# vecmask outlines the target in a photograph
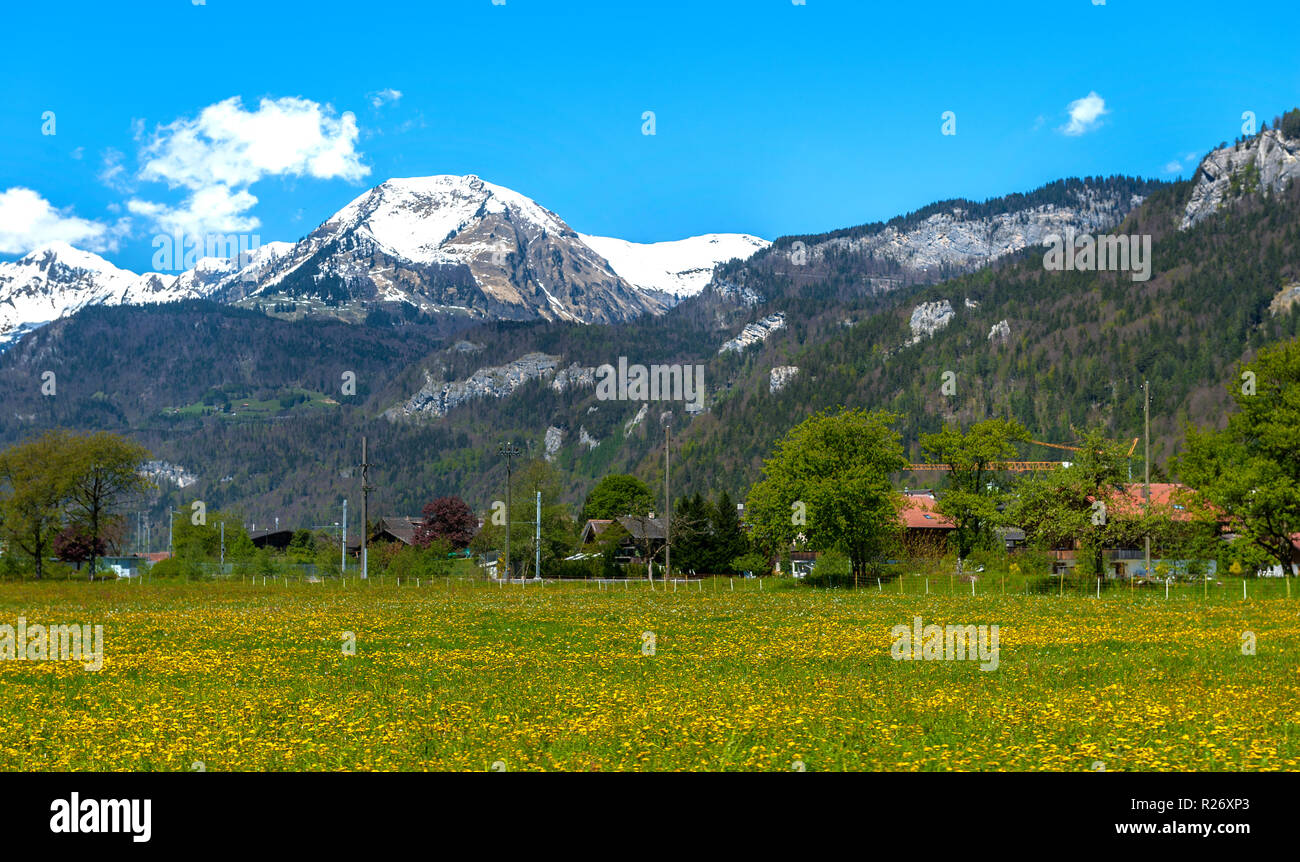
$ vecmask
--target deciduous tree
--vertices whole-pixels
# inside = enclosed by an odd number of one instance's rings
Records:
[[[898,515],[903,499],[890,482],[890,475],[903,470],[907,463],[898,434],[891,427],[898,419],[893,414],[852,409],[837,413],[821,412],[803,421],[778,442],[774,455],[763,463],[764,478],[751,489],[746,509],[753,536],[771,557],[777,555],[802,533],[814,550],[840,549],[851,561],[855,586],[865,574],[867,565],[896,544],[901,528]]]

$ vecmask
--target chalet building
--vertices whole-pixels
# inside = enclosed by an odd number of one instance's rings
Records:
[[[579,545],[583,547],[597,542],[609,527],[614,523],[614,519],[590,519],[585,522],[580,538]]]
[[[908,553],[925,553],[945,548],[950,533],[957,528],[954,522],[937,511],[938,500],[931,490],[905,492],[905,503],[898,516],[904,529],[903,546]]]
[[[1188,510],[1191,489],[1179,483],[1150,483],[1150,505],[1153,510],[1163,510],[1172,521],[1190,524],[1196,520],[1195,513]],[[1145,545],[1139,540],[1134,545],[1103,549],[1107,577],[1124,579],[1152,575],[1145,570]],[[1120,519],[1134,519],[1141,516],[1145,502],[1144,483],[1131,483],[1104,500],[1107,518]],[[1054,573],[1066,572],[1077,566],[1079,545],[1077,541],[1052,550],[1055,559],[1053,567]],[[1190,561],[1180,560],[1163,561],[1152,558],[1153,569],[1157,563],[1185,564]],[[1213,560],[1205,562],[1208,573],[1213,574],[1217,564]]]
[[[385,542],[398,542],[410,546],[415,544],[414,537],[419,526],[424,523],[424,519],[419,517],[397,517],[381,517],[372,528],[370,538],[370,543]]]
[[[276,550],[283,551],[287,549],[293,538],[293,530],[279,530],[265,529],[250,531],[249,537],[255,547],[262,548],[272,548]]]
[[[658,558],[666,542],[666,518],[649,516],[622,516],[616,519],[590,519],[584,525],[580,540],[581,550],[590,552],[592,547],[613,524],[618,523],[628,535],[622,546],[618,550],[615,560],[619,563],[645,564],[647,551],[650,559]]]

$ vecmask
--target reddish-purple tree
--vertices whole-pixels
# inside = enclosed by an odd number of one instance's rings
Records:
[[[103,538],[93,539],[88,531],[76,525],[66,528],[54,537],[52,545],[55,556],[62,561],[80,564],[92,558],[105,555],[107,551],[106,543]]]
[[[458,496],[448,496],[436,499],[424,506],[422,513],[425,521],[416,528],[413,539],[416,545],[425,549],[436,540],[448,541],[454,548],[461,549],[467,547],[477,531],[478,525],[477,518],[471,508]]]

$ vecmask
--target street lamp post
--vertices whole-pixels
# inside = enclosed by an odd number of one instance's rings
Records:
[[[504,566],[505,579],[509,581],[511,557],[512,495],[511,489],[512,467],[512,459],[522,454],[520,449],[512,442],[502,442],[498,448],[498,454],[506,458],[507,476],[506,527],[506,556]]]
[[[672,503],[670,485],[670,469],[671,425],[672,416],[670,412],[664,421],[665,429],[665,560],[664,582],[666,587],[671,575],[671,529]]]
[[[1149,381],[1144,380],[1143,386],[1144,396],[1144,477],[1143,514],[1145,518],[1149,512],[1151,498],[1150,477],[1150,439],[1149,408],[1150,400]],[[1151,578],[1151,541],[1149,531],[1144,537],[1144,560],[1146,578]]]

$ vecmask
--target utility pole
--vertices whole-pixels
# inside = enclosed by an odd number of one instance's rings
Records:
[[[174,509],[169,506],[169,545],[168,543],[169,556],[174,556]]]
[[[502,442],[498,448],[498,454],[506,458],[507,471],[506,532],[506,557],[503,571],[507,580],[509,579],[511,559],[511,529],[513,524],[512,517],[512,498],[511,493],[512,459],[522,454],[520,449],[512,442]]]
[[[343,510],[341,540],[341,574],[346,574],[346,548],[347,526],[347,498],[343,498]]]
[[[1144,380],[1144,456],[1144,518],[1148,515],[1151,497],[1150,484],[1149,396],[1149,381]],[[1150,578],[1151,572],[1150,533],[1144,535],[1145,555],[1145,569],[1147,577]]]
[[[670,457],[671,435],[671,414],[665,424],[665,558],[664,581],[665,587],[671,576],[671,527],[672,505],[670,486]]]
[[[540,580],[540,554],[541,524],[541,498],[540,489],[536,493],[536,511],[535,534],[535,567],[534,576]]]
[[[372,489],[369,483],[369,471],[370,465],[367,455],[367,437],[362,436],[362,461],[361,465],[362,487],[362,508],[361,513],[362,529],[360,549],[361,579],[368,579],[368,561],[367,550],[368,528],[368,495]]]
[[[221,573],[224,574],[224,557],[225,553],[224,526],[224,518],[220,523],[220,555]]]

